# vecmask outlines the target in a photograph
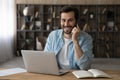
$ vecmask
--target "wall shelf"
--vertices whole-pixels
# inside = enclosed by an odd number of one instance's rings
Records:
[[[78,8],[80,12],[80,17],[78,25],[80,26],[81,30],[88,32],[93,38],[94,40],[94,44],[93,42],[94,48],[93,50],[95,57],[108,58],[120,58],[120,18],[120,5],[99,5],[95,4],[97,5],[73,5],[73,6]],[[60,21],[59,11],[62,6],[65,6],[63,5],[51,5],[33,4],[17,4],[17,51],[21,52],[20,51],[21,49],[36,50],[38,50],[37,45],[38,41],[37,39],[40,38],[39,40],[43,40],[47,38],[49,34],[52,30],[59,29],[60,27]],[[28,7],[32,7],[33,8],[29,10],[30,14],[31,15],[25,16],[24,17],[23,11],[26,6]],[[46,42],[42,42],[44,46],[45,43]]]

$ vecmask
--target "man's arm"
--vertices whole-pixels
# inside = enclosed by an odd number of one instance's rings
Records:
[[[76,27],[74,27],[72,31],[72,39],[74,46],[74,50],[75,54],[74,52],[76,62],[80,69],[86,69],[90,68],[92,57],[92,50],[93,46],[92,41],[92,37],[87,35],[88,36],[84,36],[85,38],[82,44],[82,46],[80,46],[78,39],[79,36],[81,36],[80,29],[78,26]]]
[[[74,45],[75,57],[76,61],[77,60],[83,55],[83,52],[78,42],[79,41],[74,41],[73,43]]]
[[[82,51],[82,56],[79,57],[81,58],[77,58],[76,61],[76,62],[80,69],[89,69],[91,65],[93,56],[92,52],[93,54],[93,45],[92,41],[93,41],[91,37],[89,37],[91,36],[87,37],[83,44],[82,43],[82,47],[81,45],[80,47]],[[77,53],[77,54],[81,54],[79,53]],[[76,54],[76,53],[75,53],[75,54]]]
[[[83,54],[83,52],[80,46],[78,40],[79,35],[80,37],[80,30],[79,26],[75,27],[74,27],[72,31],[72,39],[74,46],[75,55],[75,59],[78,60]]]

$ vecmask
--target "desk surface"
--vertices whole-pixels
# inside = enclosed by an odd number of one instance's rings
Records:
[[[26,73],[21,73],[13,75],[6,76],[2,77],[0,77],[0,80],[79,80],[70,72],[60,76],[50,75],[40,74],[30,73],[24,72]],[[103,71],[112,76],[112,78],[111,79],[105,78],[99,78],[99,80],[120,80],[120,69],[119,71],[117,70],[105,70]],[[84,80],[93,80],[93,79],[81,79]],[[94,79],[95,80],[98,80],[98,78]]]

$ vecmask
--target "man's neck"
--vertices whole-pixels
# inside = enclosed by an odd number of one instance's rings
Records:
[[[64,38],[71,39],[72,35],[73,34],[65,34],[64,32],[63,36]]]

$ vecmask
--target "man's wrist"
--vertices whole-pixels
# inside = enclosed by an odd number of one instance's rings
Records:
[[[73,44],[78,44],[78,41],[77,40],[73,40]]]

